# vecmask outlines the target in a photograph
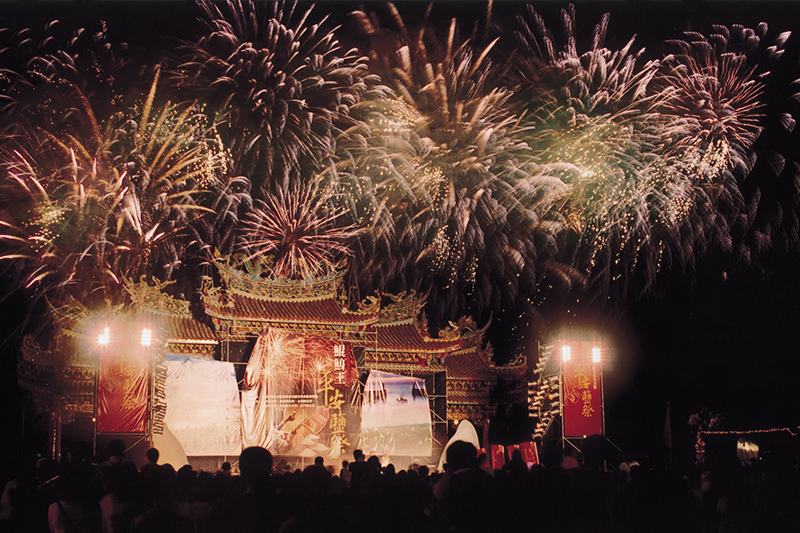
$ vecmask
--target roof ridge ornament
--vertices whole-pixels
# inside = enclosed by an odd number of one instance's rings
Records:
[[[127,278],[123,278],[123,283],[132,303],[145,307],[150,311],[159,314],[166,314],[184,317],[192,317],[192,313],[190,307],[190,302],[178,299],[164,292],[165,288],[175,282],[171,281],[161,281],[156,278],[152,278],[152,283],[147,281],[143,275],[137,283]]]
[[[317,277],[310,279],[294,279],[284,276],[273,277],[274,269],[271,265],[272,261],[265,257],[250,258],[245,254],[222,254],[215,249],[215,263],[226,289],[232,292],[263,300],[318,300],[338,297],[339,289],[347,272],[348,260],[343,260],[334,265],[326,272],[321,269],[317,270]]]

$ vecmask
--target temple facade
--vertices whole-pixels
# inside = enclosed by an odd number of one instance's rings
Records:
[[[467,317],[439,332],[430,332],[423,309],[425,298],[414,293],[374,296],[359,301],[344,283],[346,270],[340,267],[309,281],[270,277],[268,265],[227,256],[216,259],[216,282],[208,281],[202,289],[201,305],[191,309],[189,302],[168,295],[168,284],[150,284],[144,281],[126,281],[129,304],[110,312],[116,319],[146,324],[153,328],[160,352],[231,363],[237,368],[237,376],[242,376],[259,335],[270,328],[310,337],[328,339],[349,347],[353,352],[359,372],[379,371],[422,379],[426,383],[434,426],[445,436],[449,426],[467,419],[479,428],[486,428],[500,404],[525,403],[527,362],[520,356],[510,365],[496,366],[484,335],[485,331]],[[18,371],[19,384],[31,394],[39,411],[51,414],[53,454],[59,446],[60,425],[79,417],[97,414],[97,355],[91,347],[95,333],[89,319],[77,313],[64,319],[51,344],[45,349],[28,340],[23,348]],[[164,373],[156,355],[149,369],[151,380],[147,432],[160,431],[164,413],[163,394]]]

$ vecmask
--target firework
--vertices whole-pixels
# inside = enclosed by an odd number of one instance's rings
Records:
[[[709,242],[733,253],[734,257],[751,261],[751,252],[762,253],[771,245],[773,236],[783,235],[796,243],[796,219],[792,214],[796,207],[798,167],[791,152],[785,148],[795,124],[790,101],[795,95],[775,88],[781,81],[770,71],[781,59],[790,33],[782,33],[773,40],[767,39],[768,27],[762,23],[753,29],[737,25],[730,28],[715,24],[707,35],[697,32],[686,32],[681,39],[669,41],[671,54],[665,58],[658,82],[671,85],[672,93],[662,112],[683,116],[686,123],[683,134],[675,138],[677,149],[695,153],[697,171],[705,178],[697,183],[698,203],[705,202],[702,209],[717,221],[709,230]],[[767,127],[767,142],[757,144]],[[778,94],[785,94],[783,102],[775,99]]]
[[[361,31],[370,41],[371,68],[377,70],[411,112],[411,139],[414,144],[416,172],[406,180],[412,193],[405,196],[410,214],[394,225],[403,229],[398,235],[408,258],[402,262],[405,272],[395,280],[406,284],[405,289],[431,288],[428,309],[433,323],[451,320],[467,310],[485,319],[494,310],[514,304],[522,286],[536,283],[534,236],[540,231],[538,205],[522,202],[538,198],[534,195],[517,196],[521,176],[529,175],[533,168],[532,155],[519,137],[519,123],[507,106],[511,94],[498,85],[498,71],[488,58],[497,40],[484,45],[474,40],[461,40],[457,23],[453,19],[442,39],[426,17],[416,29],[408,27],[395,7],[389,3],[388,8],[395,31],[380,28],[376,14],[359,11],[352,14]],[[387,46],[396,48],[397,54],[380,54]]]
[[[85,113],[75,109],[76,101],[73,97],[75,88],[90,99],[93,111],[102,117],[109,116],[129,103],[128,98],[138,96],[139,81],[152,79],[142,75],[147,68],[145,64],[134,59],[127,44],[116,40],[102,19],[84,27],[71,28],[62,21],[53,20],[39,28],[27,28],[23,30],[3,32],[9,38],[2,44],[5,48],[4,58],[9,61],[2,80],[6,83],[2,88],[4,98],[0,110],[12,132],[20,120],[53,131],[58,128],[74,128],[80,126]]]
[[[111,117],[102,130],[88,102],[78,89],[74,87],[73,97],[85,111],[82,121],[90,133],[81,140],[81,131],[44,131],[36,129],[18,137],[18,144],[26,149],[5,152],[3,163],[7,176],[3,182],[3,238],[6,244],[2,258],[15,265],[21,285],[58,305],[72,298],[90,305],[94,303],[119,304],[124,296],[121,280],[146,275],[170,279],[181,260],[187,228],[193,220],[208,212],[196,200],[212,187],[225,166],[225,157],[215,145],[203,116],[195,109],[168,105],[154,111],[155,83],[140,110]]]
[[[665,141],[682,132],[682,119],[658,112],[672,94],[669,89],[653,90],[653,81],[660,69],[659,61],[642,62],[631,38],[621,50],[613,51],[603,46],[610,18],[606,14],[594,28],[587,51],[579,53],[575,11],[573,6],[561,12],[565,43],[561,48],[536,11],[529,7],[527,19],[520,16],[516,34],[522,54],[506,75],[516,89],[515,105],[526,117],[525,138],[537,155],[541,167],[531,178],[550,187],[558,199],[551,207],[552,217],[560,222],[558,258],[564,267],[555,267],[553,279],[544,284],[579,288],[578,292],[613,303],[624,299],[635,283],[639,292],[651,288],[660,269],[674,262],[684,265],[693,260],[681,233],[692,210],[691,179],[687,179],[686,164],[667,149]],[[574,276],[564,276],[565,271],[580,273],[587,282],[576,284]]]
[[[214,251],[272,258],[276,276],[305,279],[350,257],[350,282],[364,294],[412,292],[429,295],[427,308],[434,330],[466,312],[482,323],[502,312],[569,296],[616,306],[653,288],[659,273],[670,268],[691,269],[702,253],[714,249],[751,259],[777,241],[797,242],[798,166],[792,155],[796,88],[770,72],[780,60],[789,34],[768,40],[766,24],[754,28],[713,26],[708,33],[690,32],[666,43],[670,54],[649,62],[632,38],[617,50],[604,44],[611,18],[603,16],[582,45],[574,7],[562,10],[558,38],[532,7],[510,28],[501,28],[489,18],[466,33],[455,19],[444,27],[433,23],[432,6],[412,25],[389,3],[385,16],[361,9],[350,14],[364,53],[339,48],[336,28],[287,2],[257,3],[236,0],[225,5],[200,1],[202,34],[182,45],[177,57],[157,57],[165,72],[132,59],[104,28],[72,32],[61,23],[0,35],[6,50],[1,82],[3,130],[2,259],[20,284],[60,305],[70,299],[118,302],[121,276],[149,275],[174,282],[169,290],[186,293],[210,273]],[[168,81],[159,90],[136,87],[161,76]]]
[[[236,163],[236,173],[246,175],[258,186],[285,186],[299,175],[307,176],[319,158],[331,153],[331,130],[346,124],[347,108],[356,102],[364,88],[358,77],[364,69],[362,58],[352,51],[341,51],[332,31],[323,30],[324,21],[310,25],[311,8],[295,17],[293,4],[277,2],[266,5],[240,1],[230,2],[224,11],[210,2],[200,1],[206,33],[195,42],[184,43],[180,66],[170,74],[170,84],[182,95],[208,103],[211,111],[226,117],[220,131]]]
[[[351,116],[357,123],[335,137],[336,152],[321,171],[318,178],[320,185],[336,192],[330,199],[344,213],[341,222],[353,224],[365,230],[354,235],[349,244],[353,252],[350,274],[352,284],[360,287],[365,295],[406,286],[403,278],[407,267],[418,250],[416,246],[417,238],[410,221],[416,214],[414,209],[417,193],[414,189],[418,140],[412,129],[416,118],[413,109],[397,98],[386,86],[379,85],[365,93],[363,100],[351,109]]]
[[[341,213],[330,208],[329,194],[314,187],[297,185],[288,191],[281,190],[275,195],[269,195],[262,201],[258,201],[242,226],[243,248],[249,259],[271,256],[274,260],[273,276],[295,279],[311,279],[323,269],[335,266],[341,259],[350,254],[345,242],[354,234],[354,227],[338,227],[334,225]]]

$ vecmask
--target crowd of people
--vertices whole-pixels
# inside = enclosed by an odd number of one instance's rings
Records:
[[[652,468],[632,462],[610,470],[599,464],[569,462],[546,467],[526,464],[517,451],[503,468],[492,470],[472,444],[457,440],[447,448],[444,472],[431,472],[426,465],[412,465],[402,471],[356,449],[353,460],[330,466],[319,456],[312,465],[292,470],[285,460],[274,461],[270,451],[259,447],[246,448],[233,466],[225,462],[217,473],[159,463],[158,449],[148,450],[147,463],[139,467],[125,458],[122,441],[111,441],[106,460],[97,464],[85,462],[74,464],[43,459],[13,474],[6,472],[0,510],[0,532],[41,533],[103,532],[237,533],[376,532],[525,532],[532,531],[595,532],[680,532],[792,531],[800,522],[800,498],[797,470],[782,469],[782,477],[760,464],[742,465],[720,478],[707,471],[682,476],[667,468]]]

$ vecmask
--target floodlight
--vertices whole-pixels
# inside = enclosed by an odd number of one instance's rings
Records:
[[[98,340],[98,344],[104,346],[109,344],[110,340],[110,328],[106,326],[103,330],[103,332],[99,335]]]
[[[563,345],[562,348],[562,360],[566,362],[570,360],[571,358],[571,347],[568,345]]]
[[[595,346],[596,347],[592,347],[592,362],[596,364],[601,362],[601,350],[599,347]]]
[[[147,328],[143,328],[142,330],[141,341],[141,345],[144,346],[150,346],[152,342],[152,330],[151,330]]]

